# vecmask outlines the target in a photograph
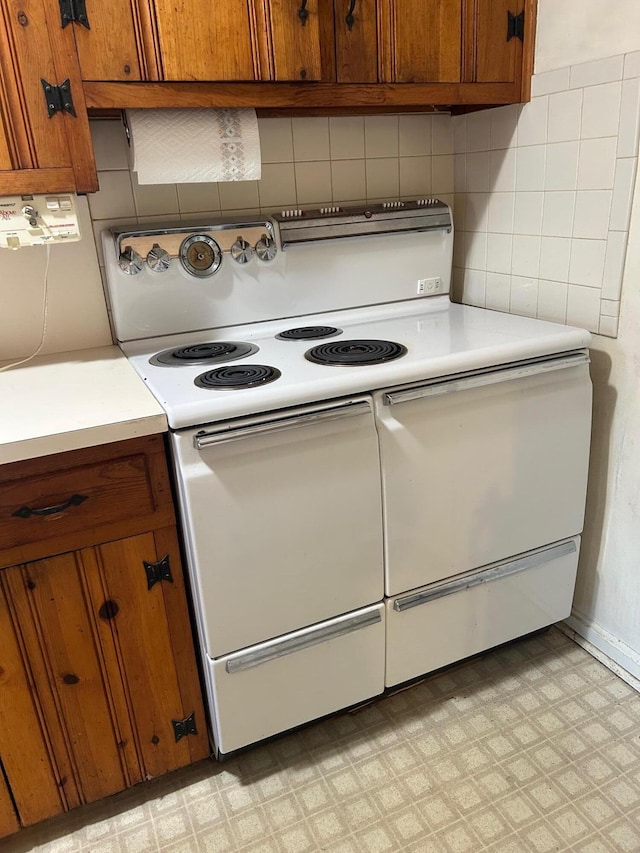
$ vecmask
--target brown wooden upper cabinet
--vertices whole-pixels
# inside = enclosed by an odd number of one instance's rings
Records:
[[[54,0],[0,0],[0,196],[34,192],[79,191],[95,191],[97,187],[86,108],[72,33],[61,28],[59,4]]]

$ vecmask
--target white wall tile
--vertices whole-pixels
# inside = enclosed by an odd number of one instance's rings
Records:
[[[454,236],[453,257],[453,267],[464,268],[465,266],[466,252],[466,232],[461,230],[457,230]]]
[[[519,191],[539,191],[544,189],[545,181],[545,171],[546,151],[549,146],[541,145],[530,146],[517,149],[516,162],[516,189]]]
[[[482,152],[470,153],[466,155],[466,188],[467,192],[485,192],[490,189],[489,175],[490,154],[487,150]]]
[[[621,296],[621,290],[628,240],[628,232],[610,232],[607,241],[602,288],[602,297],[609,300],[619,300]]]
[[[623,75],[625,79],[627,78],[640,77],[640,51],[635,51],[625,55],[624,60],[624,70]]]
[[[293,153],[293,141],[292,120],[288,118],[260,118],[258,122],[262,163],[271,163],[292,162],[294,158]]]
[[[452,117],[452,121],[454,138],[454,153],[466,153],[467,115],[462,115],[460,116]]]
[[[432,153],[432,116],[420,114],[414,115],[399,115],[399,150],[400,156],[423,156]]]
[[[543,279],[559,282],[567,282],[569,277],[569,270],[571,247],[572,241],[568,238],[558,237],[543,237],[541,243],[541,249],[539,275]]]
[[[577,188],[577,176],[579,152],[579,141],[550,144],[546,146],[546,167],[545,190],[573,190]]]
[[[563,91],[569,88],[570,76],[570,67],[563,68],[534,75],[531,82],[531,91],[532,97]]]
[[[271,209],[280,207],[295,206],[297,199],[295,177],[295,168],[293,163],[280,163],[276,164],[263,164],[261,178],[258,184],[260,207],[264,209]]]
[[[454,156],[454,191],[457,193],[466,191],[466,163],[467,159],[465,154],[459,154],[457,152]]]
[[[583,94],[581,137],[584,139],[611,136],[617,135],[619,126],[622,85],[621,81],[585,88]]]
[[[583,89],[559,92],[549,97],[548,132],[547,142],[557,142],[578,140],[580,136],[582,111],[582,103]]]
[[[567,323],[571,325],[575,325],[589,330],[594,332],[598,332],[600,315],[599,312],[600,304],[599,291],[585,287],[576,287],[568,288],[567,313]]]
[[[220,207],[219,184],[211,182],[195,182],[197,183],[177,184],[178,202],[181,213],[185,213],[205,211],[219,211]]]
[[[554,281],[541,280],[539,283],[538,296],[537,316],[539,319],[562,323],[566,323],[566,316],[568,293],[568,287],[565,283]]]
[[[490,151],[489,172],[489,188],[493,191],[515,191],[516,161],[516,147],[494,150]]]
[[[123,123],[119,120],[94,119],[90,121],[90,127],[96,163],[97,171],[124,170],[129,170],[129,148]]]
[[[107,171],[98,173],[99,185],[99,191],[88,197],[91,219],[111,219],[135,217],[136,213],[130,171]]]
[[[222,210],[245,210],[259,208],[259,204],[258,185],[256,181],[239,181],[235,182],[223,182],[219,183],[220,202]]]
[[[341,116],[329,118],[330,158],[337,160],[350,159],[363,159],[365,155],[365,141],[364,116]]]
[[[496,233],[503,233],[512,234],[513,232],[515,193],[490,193],[488,201],[489,208],[488,217],[488,231]]]
[[[321,204],[332,201],[331,165],[329,161],[311,163],[295,163],[295,173],[297,197],[297,202],[302,205],[314,203]]]
[[[569,283],[598,289],[602,286],[606,246],[606,241],[602,241],[583,239],[574,239],[572,243],[569,276]]]
[[[538,291],[539,282],[537,278],[516,275],[512,275],[511,280],[511,289],[510,308],[511,312],[522,316],[535,317],[537,313]]]
[[[640,123],[640,79],[625,80],[622,87],[622,99],[621,103],[617,153],[617,157],[637,157]]]
[[[516,194],[515,200],[514,221],[514,233],[524,235],[540,235],[542,231],[543,204],[544,194],[541,192],[521,192]]]
[[[599,322],[599,327],[598,334],[614,338],[618,336],[619,318],[617,317],[602,316],[601,314]]]
[[[442,154],[450,154],[454,153],[454,146],[453,121],[449,115],[434,115],[432,118],[432,144],[431,153],[435,155]]]
[[[547,125],[549,100],[548,96],[534,98],[528,103],[523,105],[520,114],[517,125],[517,143],[518,147],[542,144],[547,141]]]
[[[468,193],[466,197],[465,226],[466,230],[471,231],[488,231],[489,207],[489,199],[493,197],[486,193]]]
[[[484,110],[467,114],[466,137],[466,152],[489,150],[490,146],[490,128],[491,118],[488,110]]]
[[[612,317],[618,317],[620,312],[620,301],[610,300],[601,298],[600,307],[600,313],[605,316]]]
[[[508,312],[510,307],[511,276],[493,272],[487,272],[485,288],[485,307],[488,309]]]
[[[400,192],[399,183],[399,158],[383,158],[369,159],[365,160],[366,183],[366,199],[381,199],[397,198]]]
[[[366,198],[366,177],[364,160],[348,160],[344,161],[331,161],[333,200],[337,202],[350,201]]]
[[[453,192],[454,186],[454,155],[451,154],[447,155],[439,155],[431,157],[432,179],[431,177],[432,192],[439,196]]]
[[[541,243],[541,237],[537,236],[528,236],[515,234],[513,238],[512,265],[511,268],[512,276],[537,278],[539,274]]]
[[[467,231],[465,234],[465,245],[464,264],[465,268],[480,270],[486,270],[487,258],[487,234],[479,231]]]
[[[588,87],[604,83],[621,80],[623,72],[624,54],[619,55],[576,65],[571,67],[570,76],[570,88]]]
[[[550,236],[572,236],[576,192],[553,191],[555,192],[544,192],[542,234]]]
[[[609,219],[611,203],[611,191],[578,191],[576,195],[573,237],[596,239],[606,239],[609,225]]]
[[[464,193],[454,194],[454,203],[453,207],[454,213],[454,225],[455,229],[465,230],[466,195]]]
[[[397,157],[399,153],[399,121],[397,115],[365,116],[365,151],[366,157]]]
[[[404,198],[417,198],[423,196],[428,196],[432,193],[431,178],[431,157],[399,157],[399,166],[400,196]]]
[[[302,117],[292,119],[293,141],[293,148],[295,161],[322,161],[330,159],[329,120],[325,117]]]
[[[578,189],[613,189],[616,159],[616,137],[604,138],[582,140],[580,144],[578,174]]]
[[[489,233],[487,236],[487,271],[509,275],[511,271],[511,265],[513,238],[512,234],[503,234]]]
[[[463,299],[466,304],[478,307],[485,307],[486,289],[486,272],[472,269],[465,269],[463,283]]]
[[[516,143],[518,118],[522,107],[518,104],[491,109],[490,112],[490,145],[491,149],[505,149]]]
[[[617,159],[609,227],[612,231],[627,231],[629,228],[636,173],[637,161],[634,157],[633,159]]]

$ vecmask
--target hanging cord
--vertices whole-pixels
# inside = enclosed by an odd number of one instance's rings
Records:
[[[40,353],[44,345],[47,327],[48,311],[48,279],[50,259],[50,244],[46,244],[46,261],[44,273],[42,312],[42,331],[40,341],[36,350],[29,356],[21,360],[0,367],[0,372],[22,365],[30,361]]]

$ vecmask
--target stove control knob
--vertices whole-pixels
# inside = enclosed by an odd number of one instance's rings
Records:
[[[169,268],[171,261],[171,257],[167,251],[162,248],[159,244],[154,243],[146,258],[148,266],[155,272],[164,272]]]
[[[231,247],[231,255],[236,262],[240,264],[245,264],[249,262],[253,255],[253,249],[249,243],[241,237],[240,235]]]
[[[261,238],[257,242],[255,246],[255,250],[258,257],[261,261],[272,261],[275,257],[277,253],[277,249],[275,241],[266,234],[263,234]]]
[[[141,256],[130,246],[126,246],[120,255],[119,260],[119,266],[127,275],[136,275],[143,269],[143,262]]]

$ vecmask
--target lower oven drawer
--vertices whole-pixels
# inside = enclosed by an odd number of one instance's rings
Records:
[[[580,539],[576,537],[484,568],[446,583],[434,585],[387,600],[387,639],[386,686],[398,684],[559,621],[570,614],[575,583]]]
[[[377,695],[384,691],[384,606],[380,604],[359,610],[216,660],[207,659],[209,688],[212,695],[214,735],[219,752],[227,753]]]

